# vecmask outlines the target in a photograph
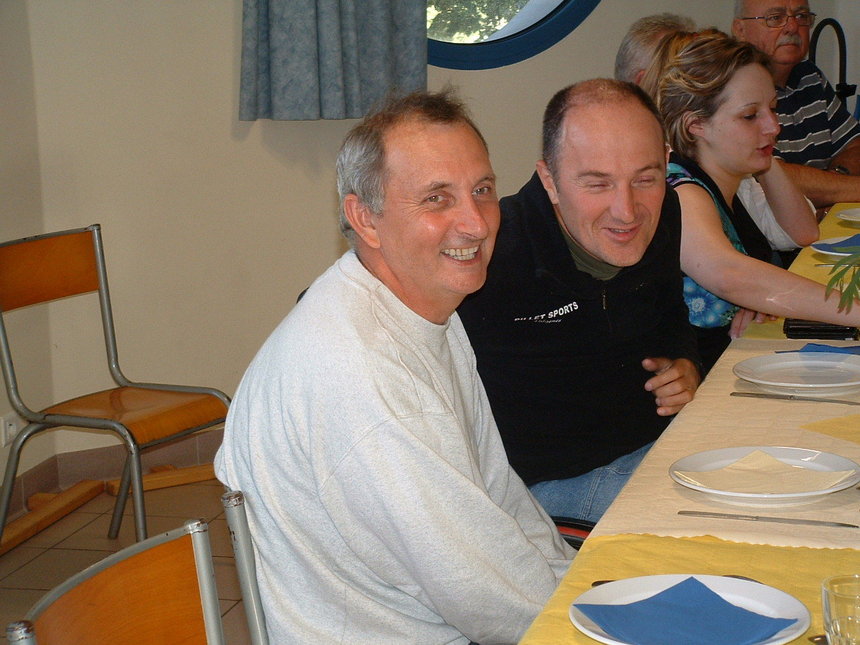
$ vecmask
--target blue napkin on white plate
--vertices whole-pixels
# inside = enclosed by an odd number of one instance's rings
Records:
[[[860,345],[839,347],[818,343],[808,343],[796,351],[805,352],[825,352],[840,353],[860,355]]]
[[[797,619],[767,617],[731,604],[695,578],[691,577],[646,599],[623,605],[591,604],[573,604],[611,637],[631,645],[712,645],[752,645],[762,642],[795,623]]]
[[[833,243],[817,242],[813,244],[813,248],[818,251],[842,253],[852,253],[860,251],[860,232],[839,242]]]

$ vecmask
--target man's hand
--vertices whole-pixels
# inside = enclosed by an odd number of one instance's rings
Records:
[[[673,360],[665,357],[649,358],[642,360],[643,368],[656,374],[645,383],[645,389],[653,393],[658,407],[657,414],[661,416],[669,416],[678,413],[684,405],[692,400],[701,379],[697,368],[692,361],[682,358]]]

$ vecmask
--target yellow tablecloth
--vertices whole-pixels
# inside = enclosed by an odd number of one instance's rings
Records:
[[[802,426],[803,429],[809,430],[841,439],[860,443],[860,414],[855,414],[846,416],[836,417],[816,421]]]
[[[591,587],[595,580],[618,579],[646,575],[685,573],[720,575],[735,574],[747,576],[784,591],[800,600],[811,611],[811,626],[799,643],[809,636],[823,633],[820,600],[820,582],[830,575],[860,572],[860,551],[853,549],[816,549],[804,547],[777,547],[766,545],[754,545],[725,541],[712,537],[678,538],[622,534],[589,538],[573,562],[571,569],[544,609],[521,640],[520,645],[592,644],[596,641],[578,631],[568,617],[569,606],[577,596]]]
[[[832,267],[817,267],[816,264],[825,264],[834,262],[834,258],[814,251],[810,246],[802,249],[790,268],[791,272],[825,285],[829,280]],[[822,220],[819,226],[820,234],[819,239],[823,240],[829,238],[850,236],[860,232],[860,225],[839,219],[837,214],[847,209],[860,207],[860,203],[840,203],[833,206]],[[761,324],[749,324],[742,337],[760,339],[776,339],[785,338],[782,329],[784,318]]]
[[[646,575],[677,573],[748,576],[789,593],[804,603],[812,615],[811,628],[795,643],[806,643],[807,636],[823,633],[820,603],[820,582],[828,576],[843,573],[860,573],[860,530],[855,541],[853,529],[836,529],[776,524],[736,521],[695,522],[676,513],[679,508],[745,513],[749,510],[710,500],[672,483],[667,472],[673,460],[699,450],[732,445],[790,445],[827,450],[855,458],[860,440],[860,415],[850,414],[844,405],[820,402],[808,403],[728,397],[732,389],[745,389],[730,370],[738,360],[775,350],[772,339],[780,339],[779,348],[799,346],[805,342],[785,340],[781,321],[750,326],[744,339],[736,340],[714,368],[694,399],[666,430],[581,549],[559,587],[525,635],[519,645],[593,644],[597,642],[576,630],[568,618],[569,605],[596,580],[618,579]],[[755,509],[762,514],[859,522],[858,491],[852,488],[798,507]],[[825,285],[831,268],[813,266],[833,260],[806,248],[800,254],[790,270]],[[856,234],[860,228],[835,217],[843,208],[860,207],[860,203],[836,205],[821,223],[821,239]],[[723,539],[705,533],[722,534]]]

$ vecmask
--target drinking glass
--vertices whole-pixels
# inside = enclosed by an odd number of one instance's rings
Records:
[[[822,601],[824,625],[829,645],[860,645],[860,573],[851,575],[837,575],[824,580],[822,584]]]

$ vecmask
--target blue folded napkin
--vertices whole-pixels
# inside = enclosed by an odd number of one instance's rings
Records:
[[[836,243],[817,242],[813,244],[813,249],[826,252],[847,253],[855,253],[860,251],[860,232],[846,239]]]
[[[826,352],[850,354],[860,355],[860,345],[839,347],[818,343],[808,343],[797,351],[804,352]]]
[[[767,617],[731,604],[695,578],[691,577],[649,598],[624,605],[590,604],[574,603],[574,606],[596,623],[610,637],[632,645],[744,645],[753,645],[766,640],[797,621],[797,619]]]

